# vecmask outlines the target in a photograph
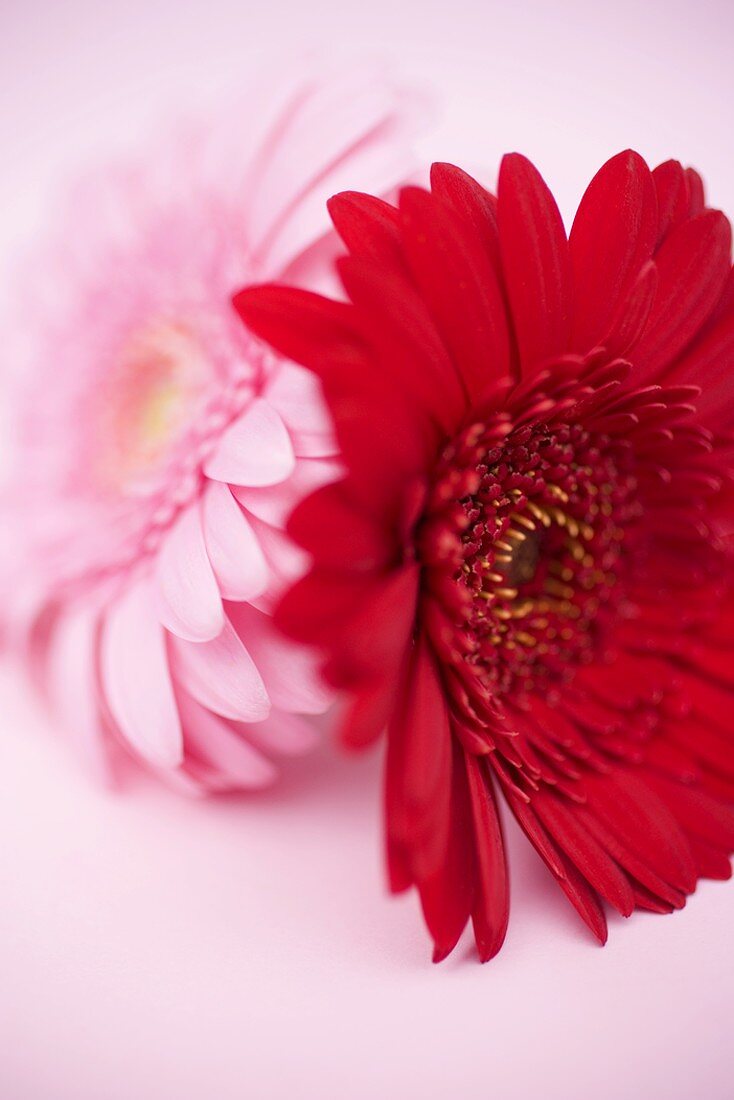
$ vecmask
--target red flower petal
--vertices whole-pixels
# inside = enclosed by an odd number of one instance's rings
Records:
[[[688,213],[690,217],[694,217],[703,212],[705,208],[705,190],[703,182],[698,172],[689,167],[685,169],[686,176],[689,189],[689,208]]]
[[[679,161],[669,160],[653,169],[652,175],[656,190],[658,205],[658,242],[662,241],[671,229],[681,222],[689,215],[690,203],[690,188],[687,175]]]
[[[294,540],[316,558],[324,566],[366,572],[386,567],[397,550],[381,525],[366,512],[350,495],[343,482],[320,487],[297,507],[288,523],[288,532]]]
[[[401,193],[402,236],[405,252],[415,280],[436,322],[459,372],[469,398],[477,403],[500,380],[508,376],[510,368],[508,334],[504,302],[496,271],[487,252],[473,234],[471,224],[465,224],[451,208],[429,193],[418,188],[405,188]]]
[[[270,284],[244,289],[233,298],[233,305],[248,327],[284,355],[318,372],[324,361],[349,363],[361,361],[364,350],[364,341],[355,323],[354,311],[345,303],[335,302],[306,290]]]
[[[520,357],[522,373],[526,375],[540,363],[567,350],[572,301],[570,265],[567,240],[558,208],[547,186],[535,167],[521,154],[509,154],[503,158],[500,171],[498,193],[498,217],[502,263]]]
[[[574,220],[569,240],[569,248],[573,273],[575,304],[571,347],[585,352],[601,341],[616,315],[621,312],[626,294],[646,262],[651,258],[657,237],[657,202],[651,174],[643,159],[633,151],[626,151],[609,160],[592,180],[583,197]]]
[[[681,823],[685,830],[698,839],[728,852],[734,851],[734,812],[720,804],[700,790],[687,788],[663,778],[655,778],[652,782],[657,791],[670,807],[677,820]]]
[[[476,870],[473,846],[473,828],[466,774],[461,757],[463,752],[454,741],[451,774],[451,794],[448,842],[443,862],[438,872],[418,884],[425,921],[434,942],[433,962],[440,962],[453,950],[470,916],[474,899]]]
[[[353,750],[360,750],[374,743],[384,732],[394,709],[398,685],[394,678],[384,678],[374,683],[362,686],[359,693],[355,695],[345,710],[340,727],[340,739],[345,748]]]
[[[344,456],[357,472],[362,469],[364,477],[353,477],[353,489],[361,492],[364,502],[394,500],[395,470],[411,475],[425,466],[428,446],[436,446],[427,417],[424,422],[415,415],[415,403],[394,392],[390,401],[384,400],[391,387],[390,379],[376,372],[369,348],[356,321],[354,308],[344,303],[331,301],[309,292],[283,287],[264,285],[243,291],[235,299],[235,307],[253,332],[267,340],[283,354],[311,368],[320,377],[335,420],[338,439]]]
[[[387,384],[400,388],[411,408],[419,401],[433,424],[438,425],[443,435],[452,434],[466,410],[465,394],[454,365],[439,335],[434,320],[422,299],[408,279],[385,270],[373,261],[347,256],[339,261],[338,268],[344,286],[351,299],[369,319],[371,343],[375,351],[375,362],[372,368],[383,394]]]
[[[650,261],[641,268],[629,292],[622,296],[616,315],[612,321],[609,329],[600,342],[612,356],[622,356],[638,342],[647,324],[658,290],[658,273],[654,262]]]
[[[634,908],[634,898],[628,879],[599,843],[586,831],[567,803],[547,792],[540,792],[533,800],[533,806],[544,826],[591,886],[624,916],[630,915]]]
[[[643,378],[655,377],[683,351],[713,311],[724,289],[730,269],[731,231],[728,220],[721,212],[711,210],[681,224],[669,234],[656,255],[659,278],[658,292],[644,333],[633,354],[634,361]]]
[[[605,776],[589,776],[585,781],[589,812],[616,836],[628,849],[642,860],[664,880],[684,892],[690,892],[695,886],[696,876],[689,847],[673,816],[664,804],[644,782],[628,771],[618,771]]]
[[[560,886],[600,944],[604,945],[608,937],[608,929],[606,917],[597,895],[574,865],[565,860],[565,877],[558,880]]]
[[[480,960],[485,963],[495,956],[504,943],[509,919],[509,885],[504,840],[493,786],[489,775],[473,755],[465,754],[466,765],[474,827],[478,875],[477,890],[472,911],[472,919]]]
[[[705,385],[696,403],[698,411],[714,426],[726,427],[734,418],[734,372],[730,367],[734,359],[734,310],[724,317],[693,344],[668,374],[669,380],[682,381],[697,378],[705,379]]]
[[[596,895],[581,874],[571,862],[564,857],[542,824],[532,808],[508,794],[508,801],[520,825],[541,857],[554,875],[559,885],[597,939],[603,944],[607,938],[607,925],[605,917]]]
[[[711,879],[726,880],[732,878],[732,869],[730,860],[726,854],[700,840],[693,838],[690,842],[699,876]]]
[[[357,192],[343,192],[329,199],[328,207],[334,226],[351,254],[380,262],[388,269],[404,270],[405,266],[400,248],[399,215],[394,207],[378,198]]]
[[[425,640],[422,636],[416,644],[412,659],[412,672],[405,676],[409,691],[403,723],[406,735],[403,759],[403,796],[407,807],[425,809],[429,807],[440,785],[444,769],[449,762],[450,737],[447,711],[443,689],[436,670],[435,661]]]
[[[408,644],[413,630],[415,620],[418,567],[414,564],[409,564],[373,581],[370,589],[364,595],[361,603],[350,602],[344,610],[347,619],[340,634],[335,639],[335,649],[326,667],[327,677],[334,686],[343,687],[389,678],[397,678],[402,669]],[[363,638],[370,638],[370,646],[366,650]]]
[[[497,217],[497,199],[483,188],[480,184],[460,168],[450,164],[437,162],[431,166],[431,192],[453,209],[465,225],[470,227],[478,242],[482,245],[499,277],[501,273],[501,266]]]
[[[449,717],[442,685],[435,666],[435,660],[425,639],[420,637],[411,655],[409,669],[404,676],[401,697],[389,729],[386,780],[387,827],[390,839],[404,846],[412,878],[420,882],[437,872],[445,856],[448,839],[452,757]]]
[[[370,597],[376,587],[373,575],[362,575],[348,571],[340,572],[327,568],[317,567],[289,589],[280,601],[275,614],[276,625],[286,634],[296,640],[319,646],[332,644],[337,631],[342,628],[346,612]],[[306,501],[301,507],[307,507]]]

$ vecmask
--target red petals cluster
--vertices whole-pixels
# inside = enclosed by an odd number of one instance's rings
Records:
[[[341,732],[348,745],[363,746],[387,730],[386,829],[392,889],[417,886],[438,960],[452,950],[470,918],[482,960],[495,954],[504,939],[508,915],[507,869],[497,802],[500,794],[582,917],[602,942],[607,937],[603,901],[628,916],[636,907],[665,913],[682,906],[700,877],[728,878],[734,839],[734,736],[734,587],[732,466],[734,311],[730,224],[721,212],[706,208],[700,176],[671,161],[651,171],[639,156],[627,151],[605,165],[587,188],[568,239],[555,202],[537,170],[519,154],[503,159],[496,198],[455,166],[434,164],[430,191],[406,187],[397,207],[351,192],[331,200],[331,215],[349,253],[338,263],[347,303],[276,286],[248,289],[235,302],[250,329],[319,375],[348,470],[344,480],[315,492],[293,514],[289,531],[313,557],[313,570],[287,594],[278,614],[285,631],[325,652],[325,676],[350,700]]]

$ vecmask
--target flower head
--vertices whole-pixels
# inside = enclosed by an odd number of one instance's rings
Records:
[[[246,289],[236,303],[249,328],[320,376],[348,472],[340,482],[319,489],[296,509],[288,530],[314,558],[313,569],[286,594],[278,615],[287,632],[324,650],[326,678],[350,698],[342,734],[348,745],[365,745],[388,727],[386,777],[387,853],[392,889],[417,887],[438,960],[451,952],[470,917],[483,961],[501,948],[508,919],[507,869],[496,795],[501,795],[579,913],[602,943],[607,935],[602,899],[627,916],[637,907],[664,913],[682,907],[701,876],[728,878],[734,838],[734,742],[729,714],[734,696],[734,605],[732,459],[734,316],[730,226],[723,214],[705,207],[700,176],[671,161],[650,172],[642,157],[627,151],[609,161],[589,185],[567,239],[556,204],[536,169],[519,154],[503,159],[496,198],[456,167],[434,164],[430,191],[406,187],[397,207],[353,192],[331,200],[331,215],[350,253],[338,265],[349,302],[333,302],[298,290],[269,287]]]
[[[302,368],[273,356],[244,331],[231,306],[231,294],[244,280],[287,273],[311,286],[323,283],[331,237],[323,201],[350,170],[386,191],[404,178],[409,166],[406,99],[373,70],[337,76],[331,84],[302,75],[276,89],[260,83],[215,123],[193,124],[135,164],[125,163],[78,186],[53,244],[31,262],[17,347],[3,350],[19,378],[15,403],[16,455],[10,502],[17,563],[5,602],[44,692],[101,763],[116,742],[179,784],[201,790],[262,785],[274,770],[264,751],[295,752],[313,741],[313,729],[299,715],[322,712],[330,700],[306,652],[276,635],[269,614],[280,589],[302,571],[305,557],[283,532],[284,518],[302,494],[332,479],[339,470],[332,428],[316,383]]]

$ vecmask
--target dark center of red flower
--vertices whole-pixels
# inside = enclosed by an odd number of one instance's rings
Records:
[[[429,516],[420,539],[428,590],[440,599],[443,611],[453,618],[454,637],[439,631],[439,645],[453,657],[474,666],[484,687],[494,693],[536,690],[545,682],[569,679],[578,665],[591,659],[598,648],[603,617],[612,614],[622,596],[620,577],[626,535],[639,512],[630,451],[623,441],[593,435],[578,425],[513,425],[499,416],[492,423],[471,425],[445,450],[436,476]]]

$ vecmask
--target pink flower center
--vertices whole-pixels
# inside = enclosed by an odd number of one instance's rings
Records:
[[[168,465],[176,446],[195,417],[212,375],[211,365],[193,334],[183,324],[159,320],[133,335],[113,369],[101,396],[98,426],[98,456],[94,471],[101,486],[125,493],[140,494],[151,488]]]
[[[95,583],[100,579],[120,577],[154,555],[177,516],[203,489],[205,463],[219,445],[224,432],[260,391],[272,356],[230,320],[192,312],[186,322],[163,315],[133,330],[103,368],[103,381],[87,388],[74,413],[84,430],[80,431],[78,452],[65,480],[66,495],[75,507],[67,509],[76,538],[56,540],[51,547],[56,575],[72,585]],[[86,523],[84,538],[78,534]]]

